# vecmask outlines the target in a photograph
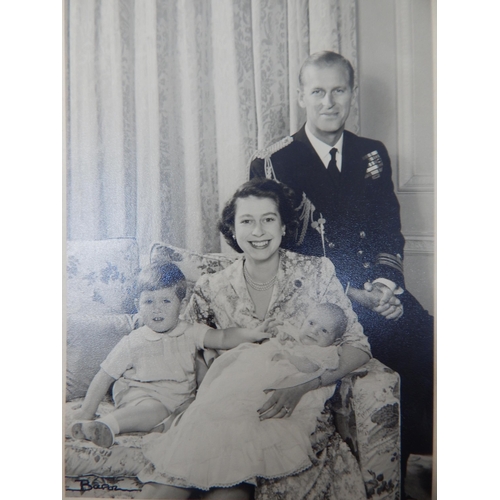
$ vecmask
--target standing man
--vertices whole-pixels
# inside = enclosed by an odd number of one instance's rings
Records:
[[[433,379],[433,319],[405,288],[403,269],[404,238],[401,233],[400,211],[391,176],[391,165],[387,150],[381,142],[359,137],[344,129],[350,110],[354,87],[354,72],[350,62],[337,53],[326,51],[308,56],[300,71],[298,102],[306,111],[307,123],[295,134],[254,155],[250,167],[250,177],[271,177],[287,185],[295,191],[301,223],[297,236],[297,246],[294,250],[310,255],[325,255],[331,259],[369,339],[374,357],[399,373],[401,378],[402,434],[402,456],[403,474],[409,453],[432,453]]]

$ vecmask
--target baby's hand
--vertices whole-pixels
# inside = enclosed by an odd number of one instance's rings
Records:
[[[288,334],[282,331],[278,333],[276,337],[278,341],[279,341],[281,345],[285,345],[288,341],[296,342],[295,338]]]
[[[277,335],[278,333],[277,327],[284,324],[283,323],[273,318],[269,318],[262,323],[262,325],[257,328],[257,330],[271,334]]]

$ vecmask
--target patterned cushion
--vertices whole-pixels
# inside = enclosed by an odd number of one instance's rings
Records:
[[[177,247],[164,243],[155,243],[151,246],[150,253],[150,263],[165,262],[171,262],[176,264],[183,273],[187,281],[187,288],[186,297],[181,307],[180,313],[183,313],[189,301],[193,289],[196,282],[202,275],[215,273],[223,269],[232,263],[237,255],[236,253],[234,258],[227,254],[215,253],[201,254]]]
[[[232,263],[238,255],[236,253],[233,257],[227,254],[217,253],[200,254],[173,246],[165,243],[156,243],[152,245],[150,252],[150,263],[165,261],[172,262],[178,266],[185,276],[188,282],[195,283],[203,274],[212,274],[223,269]]]
[[[139,263],[139,252],[137,242],[133,239],[125,238],[93,241],[76,240],[67,242],[67,286],[66,305],[68,314],[78,313],[91,314],[122,313],[132,313],[134,309],[133,298],[133,288],[138,271]]]

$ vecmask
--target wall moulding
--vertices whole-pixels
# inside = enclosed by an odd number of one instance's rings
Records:
[[[433,69],[432,58],[432,27],[430,22],[427,30],[415,32],[414,26],[422,26],[420,20],[430,15],[430,2],[413,2],[409,0],[397,0],[394,5],[395,11],[397,86],[398,151],[397,186],[399,192],[434,192],[434,142],[432,117],[422,123],[421,114],[423,108],[433,107],[432,90]],[[422,49],[421,37],[429,37],[426,46]],[[416,44],[414,36],[419,37]]]
[[[414,254],[434,254],[435,250],[435,244],[433,236],[425,235],[405,235],[405,250],[404,248],[405,255]]]

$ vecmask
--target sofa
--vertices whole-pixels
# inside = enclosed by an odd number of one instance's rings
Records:
[[[141,450],[142,433],[120,434],[110,448],[101,448],[90,442],[72,439],[70,429],[75,419],[74,415],[102,361],[121,338],[139,325],[134,306],[134,286],[141,262],[168,261],[175,262],[184,274],[188,282],[187,300],[196,281],[202,274],[216,272],[234,261],[235,255],[213,253],[202,255],[161,242],[152,244],[148,255],[140,255],[137,242],[129,237],[95,241],[68,241],[66,253],[66,295],[65,380],[66,394],[64,403],[65,467],[64,487],[66,497],[111,498],[135,498],[141,489],[141,483],[135,478],[146,462]],[[342,379],[333,398],[327,402],[322,416],[318,420],[315,441],[319,455],[335,430],[350,448],[358,462],[365,485],[366,498],[400,500],[400,416],[399,375],[373,358],[365,365]],[[97,414],[104,414],[114,407],[109,393],[99,406]],[[309,498],[315,498],[313,491]]]

